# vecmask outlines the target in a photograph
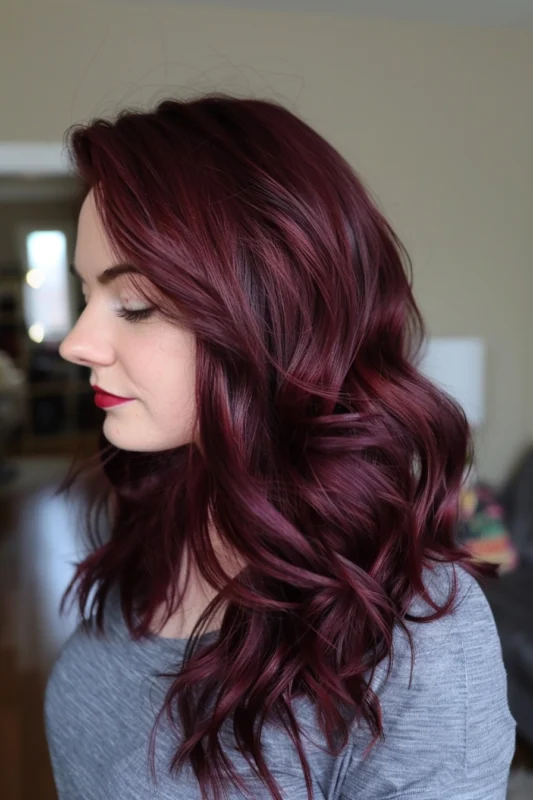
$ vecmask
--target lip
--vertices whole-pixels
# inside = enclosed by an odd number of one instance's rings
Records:
[[[123,397],[107,392],[97,385],[93,385],[92,388],[95,393],[94,399],[95,405],[101,408],[110,408],[133,400],[134,398]]]

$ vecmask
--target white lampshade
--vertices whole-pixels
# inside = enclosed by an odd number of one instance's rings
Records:
[[[474,428],[478,427],[485,421],[485,373],[486,351],[484,340],[477,338],[439,337],[429,339],[419,367],[422,373],[459,403],[463,408],[469,423]]]

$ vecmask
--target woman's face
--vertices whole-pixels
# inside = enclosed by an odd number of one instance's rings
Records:
[[[132,451],[159,451],[191,443],[193,435],[195,368],[195,339],[192,333],[150,311],[145,301],[134,288],[128,273],[104,276],[107,269],[118,265],[96,207],[91,191],[84,202],[79,217],[75,258],[75,268],[81,280],[86,305],[76,324],[60,345],[59,352],[65,360],[90,368],[90,383],[112,394],[129,400],[106,409],[103,430],[107,440],[119,448]]]

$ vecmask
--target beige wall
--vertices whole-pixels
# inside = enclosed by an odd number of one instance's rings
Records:
[[[149,102],[173,91],[187,92],[215,88],[275,96],[292,107],[333,142],[367,180],[411,252],[414,264],[415,290],[432,334],[484,335],[489,345],[488,422],[480,442],[479,461],[483,476],[499,481],[526,440],[533,438],[533,324],[529,310],[533,287],[531,244],[533,182],[531,149],[533,140],[533,33],[507,30],[495,31],[363,20],[330,14],[196,10],[152,2],[144,7],[128,3],[72,0],[64,3],[1,0],[4,7],[0,28],[0,140],[58,140],[69,124],[96,114],[111,113],[124,104]]]

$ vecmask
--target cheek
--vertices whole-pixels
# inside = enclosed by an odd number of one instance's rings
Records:
[[[167,369],[162,372],[159,379],[159,384],[161,391],[159,399],[160,406],[165,412],[166,417],[172,419],[179,415],[180,420],[185,414],[188,418],[194,409],[195,399],[195,373],[194,366],[189,357],[182,356],[170,367],[167,362]]]
[[[194,433],[194,427],[196,412],[194,376],[190,367],[186,370],[182,362],[178,368],[168,369],[155,380],[154,387],[156,391],[152,393],[147,408],[149,423],[148,427],[153,431],[153,436],[164,448],[182,445],[192,440]]]
[[[120,345],[120,359],[125,369],[135,382],[136,386],[157,392],[157,383],[164,380],[176,357],[176,351],[169,348],[164,336],[158,334],[159,326],[153,325],[145,325],[141,322],[132,325],[129,329],[123,330]]]
[[[161,336],[142,343],[134,350],[130,350],[131,368],[135,370],[137,385],[143,388],[152,412],[167,420],[175,420],[177,415],[181,419],[184,414],[190,415],[194,408],[195,376],[195,344],[181,334],[178,338],[174,335],[169,337]]]

